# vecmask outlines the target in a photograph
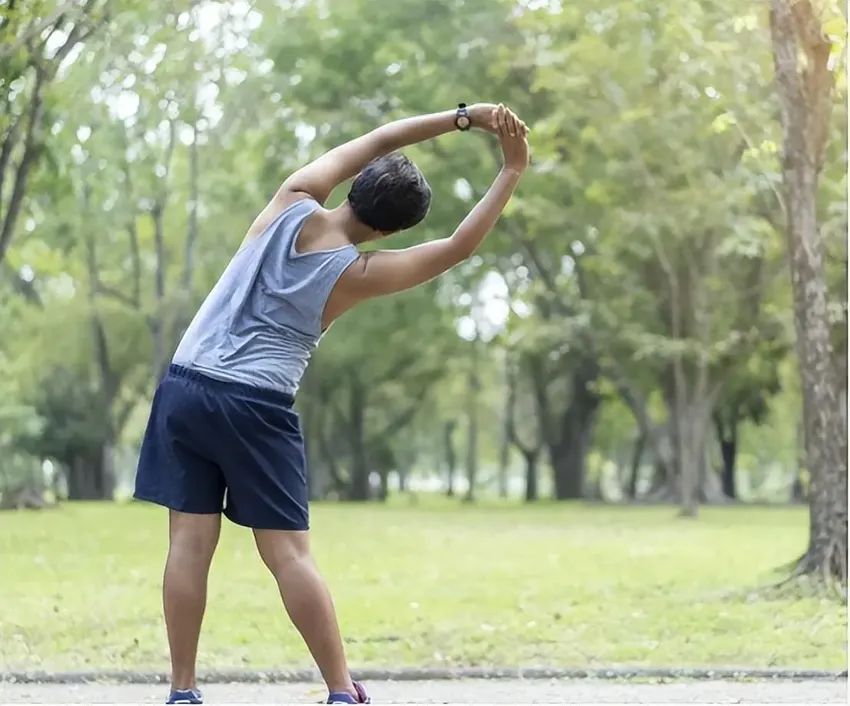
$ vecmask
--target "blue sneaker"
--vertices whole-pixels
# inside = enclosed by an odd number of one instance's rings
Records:
[[[201,692],[197,689],[189,689],[185,690],[172,690],[166,703],[167,704],[203,704],[203,698]]]
[[[357,682],[352,682],[357,693],[357,698],[347,693],[331,693],[328,698],[326,704],[372,704],[371,700],[362,685]]]

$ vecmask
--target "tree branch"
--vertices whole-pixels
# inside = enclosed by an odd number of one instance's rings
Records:
[[[16,0],[8,0],[7,4],[6,11],[3,15],[0,15],[0,32],[5,31],[9,24],[14,12],[16,8]]]
[[[22,206],[30,169],[35,162],[40,148],[36,142],[36,133],[40,123],[43,110],[43,88],[46,77],[42,69],[36,67],[35,71],[36,77],[35,84],[33,88],[23,154],[17,168],[12,192],[6,213],[2,217],[2,228],[0,228],[0,262],[2,264],[11,241],[13,232]]]
[[[53,31],[66,20],[75,16],[80,16],[85,13],[86,9],[75,2],[68,2],[61,5],[39,22],[32,23],[13,43],[5,44],[0,50],[0,60],[16,53],[19,49],[38,36],[51,25],[55,23]],[[0,27],[5,27],[7,19]]]
[[[0,152],[0,215],[3,211],[3,190],[6,172],[10,162],[14,148],[18,141],[19,135],[18,135],[22,121],[18,118],[13,118],[13,121],[7,130]]]
[[[416,361],[419,356],[419,351],[414,352],[410,352],[400,358],[383,373],[371,381],[370,387],[376,388],[385,383],[401,376],[404,371],[410,368]]]
[[[438,381],[442,374],[442,370],[433,370],[427,375],[424,384],[411,397],[414,401],[402,412],[384,426],[382,430],[372,437],[375,438],[384,438],[397,434],[411,422],[422,405],[424,399],[428,393],[429,389]]]
[[[128,211],[126,229],[132,265],[132,299],[134,308],[141,308],[141,284],[142,274],[140,249],[137,226],[137,206],[134,195],[131,168],[126,156],[129,148],[126,131],[120,130],[124,152],[123,168],[124,176],[124,185]]]
[[[95,290],[97,294],[105,296],[121,303],[131,308],[135,309],[139,308],[138,303],[134,298],[125,294],[119,290],[103,284],[98,278],[95,282]]]
[[[541,444],[540,435],[540,425],[537,423],[538,431],[538,442],[536,446],[531,444],[526,444],[520,439],[517,428],[516,421],[517,375],[517,372],[512,365],[508,377],[508,393],[506,423],[506,430],[509,441],[522,453],[525,458],[529,458],[539,452]]]
[[[58,68],[61,63],[76,45],[90,37],[99,25],[95,23],[91,23],[85,30],[81,22],[75,22],[65,41],[54,56],[53,67],[54,73]],[[85,4],[80,11],[80,17],[86,17],[90,19],[93,8],[98,0],[87,0]]]

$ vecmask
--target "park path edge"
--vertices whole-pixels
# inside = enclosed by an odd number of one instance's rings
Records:
[[[723,680],[780,680],[784,681],[817,680],[828,681],[847,680],[848,670],[792,669],[729,667],[706,668],[666,667],[555,668],[530,667],[526,668],[403,668],[390,669],[372,668],[352,669],[354,677],[366,681],[432,681],[470,679],[498,680],[503,679],[554,680]],[[0,672],[0,683],[47,684],[79,684],[107,682],[141,684],[167,683],[169,679],[167,673],[139,671],[101,670],[91,671],[48,672],[44,671]],[[200,683],[307,683],[321,681],[316,670],[209,670],[199,674]]]

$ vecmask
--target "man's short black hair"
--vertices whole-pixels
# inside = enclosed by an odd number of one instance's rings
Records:
[[[392,153],[371,161],[355,179],[348,194],[348,201],[357,219],[374,230],[384,233],[392,233],[410,228],[422,221],[429,209],[431,198],[431,188],[417,166],[401,153]]]

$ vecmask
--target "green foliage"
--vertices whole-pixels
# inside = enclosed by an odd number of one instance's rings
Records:
[[[11,442],[12,447],[33,456],[53,459],[64,465],[71,465],[76,458],[90,456],[94,448],[95,454],[102,441],[108,421],[103,417],[104,407],[99,403],[97,390],[92,388],[87,379],[81,378],[75,371],[65,368],[57,368],[50,371],[40,382],[40,386],[29,393],[33,410],[41,421],[37,428],[22,429]]]
[[[161,8],[129,0],[85,3],[85,11],[54,17],[57,4],[45,1],[0,7],[0,104],[0,146],[10,158],[0,161],[0,226],[11,224],[0,254],[0,358],[15,371],[0,391],[7,436],[41,439],[53,454],[59,442],[33,432],[37,397],[49,418],[83,400],[90,406],[88,422],[50,430],[66,444],[89,444],[88,423],[99,420],[130,449],[136,444],[154,381],[193,312],[227,263],[252,219],[290,171],[326,149],[392,118],[449,107],[461,100],[504,100],[531,124],[533,164],[501,222],[476,257],[432,285],[346,314],[325,337],[298,398],[318,485],[362,496],[368,476],[411,467],[433,476],[445,458],[444,425],[456,424],[458,450],[465,446],[472,419],[478,420],[484,480],[501,454],[506,404],[505,359],[538,360],[546,394],[535,395],[530,368],[521,365],[517,402],[519,435],[527,441],[542,433],[549,459],[568,449],[577,433],[604,464],[645,432],[651,457],[662,457],[678,420],[707,405],[729,420],[792,419],[797,397],[780,384],[793,333],[779,190],[779,127],[764,9],[738,2],[624,0],[604,8],[589,0],[569,3],[331,0],[325,3],[203,2]],[[433,185],[435,203],[425,224],[390,241],[393,247],[449,234],[485,189],[500,164],[497,143],[483,134],[456,134],[409,150]],[[840,69],[820,204],[829,257],[837,354],[846,356],[846,75]],[[768,428],[745,434],[742,451],[768,462],[782,432]],[[27,160],[19,214],[11,219],[12,190]],[[37,104],[32,150],[27,151],[27,114]],[[73,38],[64,55],[54,53],[60,37]],[[837,15],[827,30],[843,37]],[[32,30],[51,17],[54,23],[41,34]],[[483,387],[470,403],[473,377]],[[77,382],[56,381],[59,368]],[[794,471],[781,453],[786,478]]]

